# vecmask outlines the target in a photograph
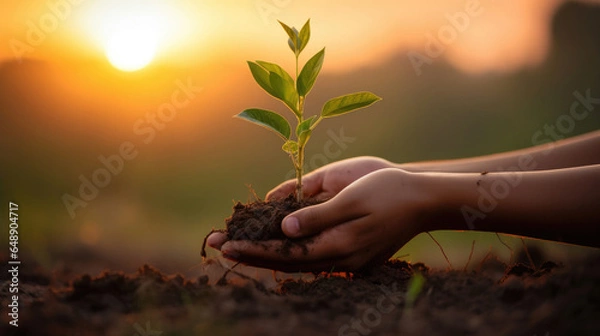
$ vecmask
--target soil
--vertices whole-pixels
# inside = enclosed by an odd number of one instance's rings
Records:
[[[1,335],[300,335],[596,335],[600,334],[600,255],[583,261],[567,265],[545,262],[535,267],[521,263],[508,266],[493,258],[487,258],[471,271],[432,270],[423,265],[391,260],[365,274],[335,273],[286,275],[277,272],[278,279],[268,278],[268,273],[241,266],[229,271],[230,265],[220,259],[208,259],[195,276],[167,275],[146,264],[133,274],[107,270],[99,275],[73,274],[63,269],[46,270],[27,262],[20,271],[19,328],[10,327],[6,308],[10,301],[7,278],[3,277],[0,297],[2,302]],[[408,283],[415,272],[421,272],[426,282],[410,308],[405,302]]]
[[[302,248],[305,253],[308,251],[306,245],[312,240],[309,238],[292,240],[286,237],[281,228],[281,222],[287,215],[301,208],[320,203],[316,200],[311,198],[298,202],[292,194],[286,198],[270,200],[270,201],[257,200],[248,204],[236,203],[233,208],[233,213],[230,217],[226,219],[226,230],[212,230],[226,233],[229,240],[248,240],[256,242],[271,240],[283,240],[284,244],[279,252],[285,255],[289,253],[291,247],[296,245]],[[202,255],[205,256],[205,245],[203,245],[202,251]]]
[[[295,196],[291,195],[286,198],[267,201],[258,200],[248,204],[243,204],[239,202],[234,206],[232,216],[226,219],[227,234],[230,240],[245,240],[260,241],[276,239],[286,239],[286,237],[281,229],[281,222],[287,215],[303,207],[319,203],[315,199],[304,199],[300,202],[296,202]]]

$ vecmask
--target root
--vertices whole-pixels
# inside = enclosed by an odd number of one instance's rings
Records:
[[[514,252],[512,248],[506,243],[505,243],[497,232],[495,233],[499,241],[510,251],[510,255],[509,264],[512,264],[513,262],[514,256]]]
[[[223,264],[221,265],[227,268],[227,269],[222,276],[217,282],[217,284],[224,285],[227,283],[226,279],[227,275],[231,272],[236,272],[232,270],[238,265],[241,263],[239,262],[237,262],[230,268]],[[245,274],[244,277],[246,277]]]
[[[450,269],[453,269],[453,267],[443,248],[439,242],[428,232],[426,232],[430,237],[438,246],[441,252],[445,258],[450,267]]]
[[[229,267],[222,262],[221,263],[222,266],[227,269],[223,275],[218,281],[217,283],[226,283],[226,278],[229,273],[235,274],[236,275],[243,279],[248,280],[255,281],[253,282],[259,283],[256,280],[242,273],[236,271],[233,269],[242,263],[240,262],[236,262],[233,266]]]
[[[471,261],[473,255],[475,243],[475,240],[473,240],[469,256],[467,262],[464,267],[463,270],[463,271],[467,271],[467,268],[469,264]]]
[[[480,269],[482,268],[484,263],[491,257],[492,253],[492,246],[490,246],[487,253],[486,254],[482,260],[480,261],[479,268]]]
[[[251,277],[239,272],[238,272],[233,269],[242,263],[240,262],[236,262],[233,266],[229,267],[223,262],[221,260],[221,265],[225,268],[227,269],[220,279],[218,280],[216,284],[219,285],[223,286],[227,284],[227,282],[226,278],[229,273],[234,274],[239,277],[245,280],[251,281],[255,286],[255,288],[264,293],[268,292],[267,291],[264,285],[257,280]]]
[[[249,192],[254,200],[252,201],[257,201],[257,202],[261,201],[261,198],[259,197],[254,189],[251,184],[245,184],[245,185],[248,189]],[[251,203],[250,199],[249,201],[248,199],[248,203]]]
[[[527,256],[533,270],[536,271],[537,271],[537,268],[533,261],[531,256],[529,252],[525,242],[523,238],[521,238],[522,244],[525,252]]]
[[[195,264],[190,267],[186,272],[190,272],[195,269],[202,266],[203,264],[203,262],[201,262],[196,264]]]
[[[226,229],[215,229],[213,228],[204,238],[201,251],[201,256],[203,260],[206,258],[206,248],[207,238],[213,233],[218,232],[222,233],[226,233]]]

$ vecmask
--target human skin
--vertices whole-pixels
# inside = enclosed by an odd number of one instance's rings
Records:
[[[419,163],[397,164],[375,157],[360,157],[334,163],[307,174],[303,181],[305,195],[329,200],[323,203],[301,209],[287,216],[282,223],[283,232],[290,238],[313,237],[306,254],[299,247],[286,256],[276,252],[281,245],[281,241],[262,242],[258,245],[249,241],[227,241],[225,234],[215,233],[208,238],[208,245],[221,250],[225,257],[247,264],[289,272],[337,270],[354,271],[383,262],[417,234],[437,230],[473,230],[505,233],[598,247],[597,227],[600,221],[600,151],[600,131],[583,136],[522,150],[476,158]],[[285,197],[294,191],[294,181],[286,181],[268,193],[267,198]]]

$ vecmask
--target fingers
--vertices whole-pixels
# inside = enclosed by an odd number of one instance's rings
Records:
[[[282,224],[282,230],[289,238],[296,238],[310,236],[319,233],[337,225],[364,217],[368,214],[362,211],[352,200],[353,197],[346,197],[342,194],[340,194],[330,200],[323,203],[303,208],[294,212],[283,219]]]
[[[289,180],[282,183],[267,193],[266,198],[268,200],[273,199],[284,198],[294,192],[295,188],[296,180]]]
[[[309,197],[316,195],[322,191],[323,183],[323,176],[324,174],[320,171],[316,171],[309,174],[304,177],[302,181],[303,195]],[[295,187],[295,182],[294,185]]]
[[[227,258],[249,265],[287,272],[315,272],[336,270],[341,271],[354,271],[363,267],[372,256],[364,251],[366,241],[354,239],[352,233],[348,231],[348,227],[355,225],[361,226],[369,219],[363,218],[349,222],[326,231],[315,237],[313,241],[306,244],[307,252],[301,247],[295,244],[286,251],[283,241],[250,242],[246,241],[229,241],[222,247],[223,255]]]
[[[220,250],[221,250],[222,246],[226,243],[228,239],[226,234],[225,233],[217,232],[213,232],[207,239],[207,245],[215,249]]]
[[[302,184],[303,186],[303,196],[312,196],[316,195],[321,192],[322,188],[322,173],[316,171],[312,173],[304,176]],[[291,194],[295,191],[296,185],[296,179],[292,179],[282,183],[267,193],[266,198],[267,200],[279,198],[284,198]]]
[[[350,266],[344,261],[350,257],[347,253],[339,236],[339,233],[329,232],[316,238],[315,242],[306,244],[308,251],[306,254],[300,246],[296,245],[291,246],[288,252],[283,248],[284,241],[270,241],[253,243],[248,241],[230,241],[222,246],[223,255],[228,258],[253,266],[273,269],[286,272],[328,271],[334,267],[337,269]]]

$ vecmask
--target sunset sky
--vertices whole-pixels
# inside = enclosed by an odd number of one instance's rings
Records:
[[[0,36],[5,42],[0,47],[0,60],[6,60],[22,56],[57,61],[68,61],[86,59],[106,59],[106,54],[120,45],[128,46],[140,53],[146,48],[152,55],[152,62],[188,67],[202,66],[202,62],[217,59],[246,57],[249,50],[260,50],[262,54],[277,57],[287,51],[280,44],[271,42],[281,36],[276,19],[298,26],[310,17],[313,29],[313,45],[327,45],[328,55],[337,61],[329,65],[328,70],[342,70],[368,62],[376,62],[400,50],[422,50],[429,41],[427,33],[437,38],[451,19],[471,8],[473,13],[455,39],[450,35],[442,56],[461,69],[472,72],[513,70],[537,64],[545,57],[548,48],[550,19],[556,8],[565,1],[554,0],[503,1],[481,0],[454,0],[435,2],[397,1],[283,1],[259,0],[237,1],[213,1],[158,0],[154,1],[31,0],[27,1],[3,1],[0,7]]]
[[[0,132],[0,148],[5,154],[0,170],[0,197],[20,200],[30,211],[24,237],[39,248],[38,253],[44,257],[63,248],[88,248],[121,262],[119,255],[134,255],[131,266],[150,261],[174,268],[194,264],[199,256],[198,242],[211,227],[223,227],[223,219],[231,214],[232,200],[250,200],[249,184],[259,196],[294,173],[275,136],[231,117],[250,106],[285,111],[281,103],[262,91],[249,72],[246,60],[263,60],[278,63],[291,72],[294,60],[277,19],[298,28],[311,19],[311,40],[300,58],[301,64],[323,47],[327,48],[323,69],[306,103],[307,115],[314,115],[329,98],[366,89],[384,98],[381,102],[363,112],[324,122],[311,138],[307,153],[308,171],[331,162],[360,155],[375,155],[397,162],[455,158],[487,154],[532,146],[531,135],[569,110],[574,92],[590,90],[595,98],[600,93],[600,0],[528,0],[520,1],[478,0],[416,1],[313,0],[28,0],[0,2]],[[140,152],[91,202],[71,216],[63,201],[64,194],[78,195],[82,176],[88,178],[101,167],[98,157],[114,155],[122,143],[133,143]],[[189,98],[189,103],[161,125],[152,124],[152,119],[176,95]],[[417,260],[436,249],[427,238],[413,240],[404,251]],[[324,157],[323,143],[339,138],[342,133],[353,141],[342,146],[336,157]],[[600,114],[592,114],[565,137],[599,129]],[[468,252],[473,237],[448,238],[466,243],[466,248],[458,243],[456,253]],[[481,254],[498,240],[477,237]],[[152,140],[139,134],[140,125],[153,132]]]

